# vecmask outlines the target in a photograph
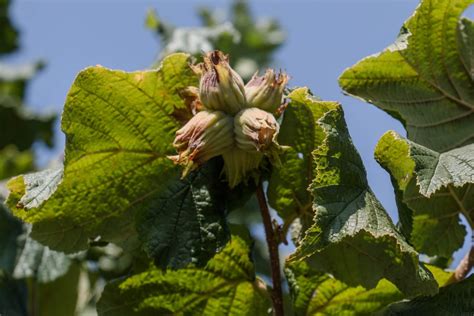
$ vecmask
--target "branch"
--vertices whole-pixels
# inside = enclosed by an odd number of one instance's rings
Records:
[[[458,282],[463,280],[468,274],[472,269],[474,265],[474,245],[472,245],[469,251],[460,262],[459,264],[452,275],[446,283],[446,284],[450,284]]]
[[[448,188],[452,196],[458,205],[461,213],[462,213],[469,225],[471,229],[471,247],[469,251],[460,262],[456,268],[453,274],[446,283],[446,285],[461,281],[465,278],[472,269],[474,265],[474,222],[471,218],[469,213],[464,206],[462,202],[457,195],[452,185],[449,185]]]
[[[260,209],[265,230],[267,245],[269,250],[272,276],[273,287],[272,296],[274,315],[277,316],[284,316],[283,297],[281,285],[282,281],[281,276],[278,245],[279,243],[279,237],[277,232],[275,232],[265,196],[261,180],[257,187],[256,193]]]

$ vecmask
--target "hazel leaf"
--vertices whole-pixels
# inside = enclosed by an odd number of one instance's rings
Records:
[[[442,153],[437,152],[403,138],[393,131],[389,131],[379,140],[375,152],[376,159],[392,176],[395,186],[400,192],[400,202],[411,210],[412,224],[412,230],[410,240],[418,250],[431,256],[451,257],[452,253],[463,245],[466,229],[461,223],[459,215],[463,214],[469,221],[474,221],[474,199],[472,193],[474,189],[474,159],[472,155],[474,145],[468,145]]]
[[[395,43],[380,53],[366,58],[345,71],[339,79],[340,86],[347,92],[377,106],[391,115],[405,126],[410,140],[438,152],[443,152],[469,144],[474,142],[474,74],[472,64],[474,53],[473,37],[474,25],[471,20],[460,16],[474,1],[472,0],[423,0],[413,15],[405,22]]]
[[[380,314],[388,305],[404,299],[404,295],[390,282],[384,279],[379,282],[375,288],[367,290],[361,286],[351,287],[329,275],[313,269],[306,262],[299,262],[289,265],[284,269],[289,282],[293,306],[297,315],[346,315],[348,316]],[[451,274],[433,266],[428,267],[435,277],[438,284],[442,285],[447,281]]]
[[[140,274],[134,275],[123,281],[108,285],[105,290],[103,298],[98,302],[98,311],[100,316],[114,316],[125,315],[133,310],[138,315],[162,314],[191,315],[266,315],[270,307],[270,301],[263,282],[256,278],[253,264],[249,256],[250,249],[242,238],[234,235],[225,248],[211,259],[204,268],[197,268],[192,265],[179,270],[164,271],[154,268]]]
[[[307,230],[296,251],[290,258],[290,262],[306,260],[315,268],[332,274],[338,279],[351,286],[361,285],[367,288],[374,288],[383,277],[395,284],[406,296],[415,296],[421,294],[433,294],[437,292],[437,285],[430,272],[419,263],[418,254],[397,229],[367,183],[366,174],[362,161],[351,140],[344,119],[342,109],[339,105],[334,109],[328,110],[317,122],[325,136],[320,145],[313,151],[313,156],[316,173],[310,188],[313,198],[314,224]]]
[[[281,156],[282,165],[278,168],[273,168],[267,191],[269,204],[277,210],[278,214],[289,223],[297,217],[303,218],[304,226],[310,225],[313,216],[311,211],[312,197],[308,189],[315,175],[315,168],[312,153],[320,144],[324,136],[322,129],[316,122],[329,110],[337,107],[337,102],[322,101],[313,96],[307,88],[297,88],[288,95],[289,102],[285,111],[278,138],[279,145],[288,146]]]
[[[63,178],[50,197],[39,205],[13,205],[12,210],[15,215],[33,225],[32,237],[55,250],[74,252],[85,249],[93,239],[123,243],[135,234],[133,217],[137,210],[142,210],[152,206],[163,191],[172,183],[179,180],[179,170],[167,156],[176,152],[172,146],[174,133],[181,125],[175,114],[188,109],[178,94],[183,88],[197,84],[197,79],[188,65],[188,54],[174,54],[164,59],[160,69],[134,72],[111,70],[98,66],[85,69],[76,78],[67,97],[62,119],[62,129],[66,135],[66,146]],[[28,179],[20,177],[10,183],[12,194],[21,196],[21,182]]]

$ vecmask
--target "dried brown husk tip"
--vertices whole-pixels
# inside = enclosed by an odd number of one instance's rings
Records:
[[[178,164],[184,166],[183,177],[196,168],[212,158],[220,155],[229,150],[234,146],[233,124],[233,118],[222,112],[218,111],[204,111],[199,112],[180,129],[176,133],[176,137],[172,145],[178,150],[178,155],[168,157]]]
[[[257,108],[249,108],[241,111],[234,117],[234,129],[236,144],[237,147],[246,152],[259,152],[268,156],[272,159],[278,161],[278,155],[280,151],[280,147],[277,141],[277,137],[279,130],[279,125],[274,116],[267,112]]]
[[[238,73],[233,70],[230,66],[228,56],[219,51],[213,51],[204,55],[204,61],[201,65],[200,94],[200,98],[203,105],[206,109],[222,111],[227,113],[233,115],[246,106],[244,82]]]
[[[268,69],[262,77],[255,74],[245,87],[246,99],[249,107],[256,107],[264,110],[273,113],[283,104],[283,93],[289,79],[288,75],[282,72],[277,74],[273,69]]]

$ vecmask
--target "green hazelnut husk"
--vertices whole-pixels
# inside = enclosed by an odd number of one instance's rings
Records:
[[[200,95],[201,101],[205,109],[221,111],[234,115],[246,106],[244,82],[238,73],[233,70],[229,64],[228,56],[219,51],[214,51],[207,53],[204,57],[204,63],[201,64]]]
[[[274,70],[268,69],[262,77],[255,74],[245,87],[246,100],[249,107],[256,107],[274,114],[283,102],[283,93],[286,85],[289,79],[288,75],[282,72],[277,74]]]
[[[232,148],[234,146],[233,123],[233,118],[223,112],[217,111],[204,111],[199,112],[180,129],[176,133],[176,137],[172,145],[178,150],[178,155],[168,157],[178,164],[184,166],[183,177],[202,164],[212,158],[220,155]]]

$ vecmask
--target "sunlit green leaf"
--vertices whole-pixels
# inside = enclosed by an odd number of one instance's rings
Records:
[[[143,273],[130,277],[118,285],[107,287],[103,298],[98,306],[99,316],[113,316],[124,315],[131,310],[140,311],[145,314],[201,315],[266,315],[269,308],[269,298],[262,281],[256,278],[253,264],[249,256],[250,249],[241,237],[233,236],[231,240],[222,251],[209,261],[202,270],[191,265],[184,269],[163,271],[155,268]],[[110,293],[115,293],[116,297]]]
[[[135,235],[133,217],[136,210],[143,210],[156,204],[155,200],[167,189],[169,184],[178,179],[179,171],[166,156],[175,153],[172,144],[174,133],[180,126],[179,119],[187,108],[179,96],[181,89],[197,83],[197,79],[188,66],[188,55],[176,54],[164,59],[161,69],[128,73],[111,70],[98,66],[85,69],[77,77],[68,95],[62,119],[62,128],[66,135],[66,148],[63,179],[49,199],[39,206],[15,205],[14,214],[33,225],[32,237],[53,249],[72,252],[87,248],[89,241],[98,239],[122,243]],[[10,187],[14,195],[21,195],[21,177],[13,181]]]
[[[305,262],[299,262],[291,265],[286,270],[292,293],[295,311],[297,315],[369,315],[381,310],[391,303],[400,300],[404,298],[403,294],[392,284],[386,280],[381,280],[374,289],[367,290],[361,286],[355,287],[350,287],[327,274],[322,273],[310,268]]]
[[[468,145],[445,152],[439,153],[410,141],[402,138],[393,131],[389,131],[380,139],[375,152],[376,160],[391,174],[397,188],[401,191],[401,202],[412,211],[412,230],[410,240],[418,250],[432,256],[437,255],[449,258],[455,250],[459,249],[463,244],[466,231],[464,227],[460,222],[459,214],[463,214],[469,221],[474,221],[474,215],[472,211],[474,207],[474,155],[474,145]]]
[[[384,279],[380,281],[374,289],[367,290],[360,286],[356,287],[350,287],[327,274],[322,273],[313,269],[304,262],[297,262],[288,266],[285,270],[288,279],[293,300],[293,305],[297,315],[373,315],[381,311],[389,304],[403,299],[404,295],[391,283]],[[434,275],[439,285],[443,285],[448,279],[451,274],[443,271],[441,269],[431,266],[430,270]]]
[[[409,139],[431,149],[442,152],[474,142],[474,75],[472,62],[474,54],[473,36],[474,24],[468,19],[459,17],[474,0],[423,0],[413,16],[405,23],[396,42],[381,53],[364,59],[344,72],[339,80],[341,87],[350,94],[360,97],[382,109],[403,123],[407,130]]]
[[[98,315],[103,316],[149,316],[154,313],[147,311],[138,311],[134,309],[139,303],[140,299],[132,299],[130,296],[125,299],[119,286],[123,281],[119,279],[107,283],[101,295],[100,300],[97,305],[97,311]]]
[[[13,209],[17,208],[27,210],[39,207],[39,206],[51,196],[57,188],[63,177],[63,167],[58,167],[20,176],[9,181],[8,185],[10,190],[10,194],[6,203]]]

